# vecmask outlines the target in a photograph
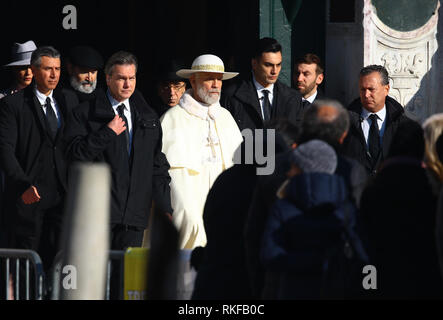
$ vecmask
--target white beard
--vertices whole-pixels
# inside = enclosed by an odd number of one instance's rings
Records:
[[[73,88],[78,91],[83,93],[88,94],[92,93],[96,88],[97,84],[97,79],[96,79],[92,82],[91,86],[86,87],[73,76],[71,76],[70,79],[70,83]]]
[[[217,95],[211,95],[208,91],[207,92],[203,86],[197,86],[197,94],[200,99],[205,103],[209,105],[211,105],[218,102],[220,98],[220,93]]]

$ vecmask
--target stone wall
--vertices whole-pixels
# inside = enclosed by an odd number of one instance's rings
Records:
[[[443,33],[441,20],[439,16],[441,10],[439,1],[437,5],[437,10],[423,26],[415,30],[403,32],[395,30],[386,25],[378,18],[376,10],[370,0],[356,0],[356,8],[355,23],[338,24],[326,22],[326,75],[327,79],[326,90],[327,95],[338,99],[346,105],[358,96],[358,72],[364,66],[371,64],[379,64],[385,66],[390,76],[390,95],[403,105],[408,116],[421,122],[430,115],[439,112],[443,112],[443,59],[441,51],[442,37]]]

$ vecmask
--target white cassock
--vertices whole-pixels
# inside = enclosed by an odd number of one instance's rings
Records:
[[[161,119],[163,135],[162,145],[162,151],[166,156],[170,166],[169,173],[171,177],[171,201],[173,210],[173,221],[179,232],[179,243],[180,249],[192,249],[198,246],[205,246],[207,241],[202,218],[205,203],[207,195],[214,182],[220,173],[233,165],[234,152],[242,142],[242,136],[235,121],[229,112],[218,103],[211,105],[203,105],[192,97],[192,89],[188,89],[182,97],[179,104],[166,112]]]

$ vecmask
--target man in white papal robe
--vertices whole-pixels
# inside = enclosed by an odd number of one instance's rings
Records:
[[[207,241],[202,216],[207,195],[214,182],[220,173],[233,165],[234,153],[242,141],[242,136],[235,121],[228,110],[220,106],[219,101],[223,80],[235,77],[238,73],[224,72],[224,65],[221,59],[213,55],[203,55],[195,58],[191,69],[182,69],[177,71],[177,75],[189,79],[192,88],[186,91],[182,97],[179,104],[166,112],[161,119],[163,134],[163,144],[162,151],[166,156],[170,166],[169,173],[171,177],[171,201],[173,209],[173,222],[179,232],[179,249],[192,249],[198,246],[205,246]]]

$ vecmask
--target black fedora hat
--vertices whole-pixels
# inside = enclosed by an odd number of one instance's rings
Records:
[[[77,66],[82,67],[88,68],[96,70],[102,69],[104,62],[102,57],[99,52],[98,52],[93,48],[89,46],[75,46],[69,50],[69,54],[68,56],[71,63],[72,64]]]
[[[30,59],[31,61],[32,52],[36,50],[37,48],[34,42],[35,41],[30,40],[26,42],[22,44],[23,43],[14,43],[11,52],[11,60],[13,61],[3,67],[25,66],[31,64]]]
[[[184,64],[180,59],[171,59],[173,60],[168,60],[164,62],[159,65],[157,75],[158,73],[158,80],[161,81],[181,81],[185,82],[187,80],[175,74],[177,71],[183,68]]]

